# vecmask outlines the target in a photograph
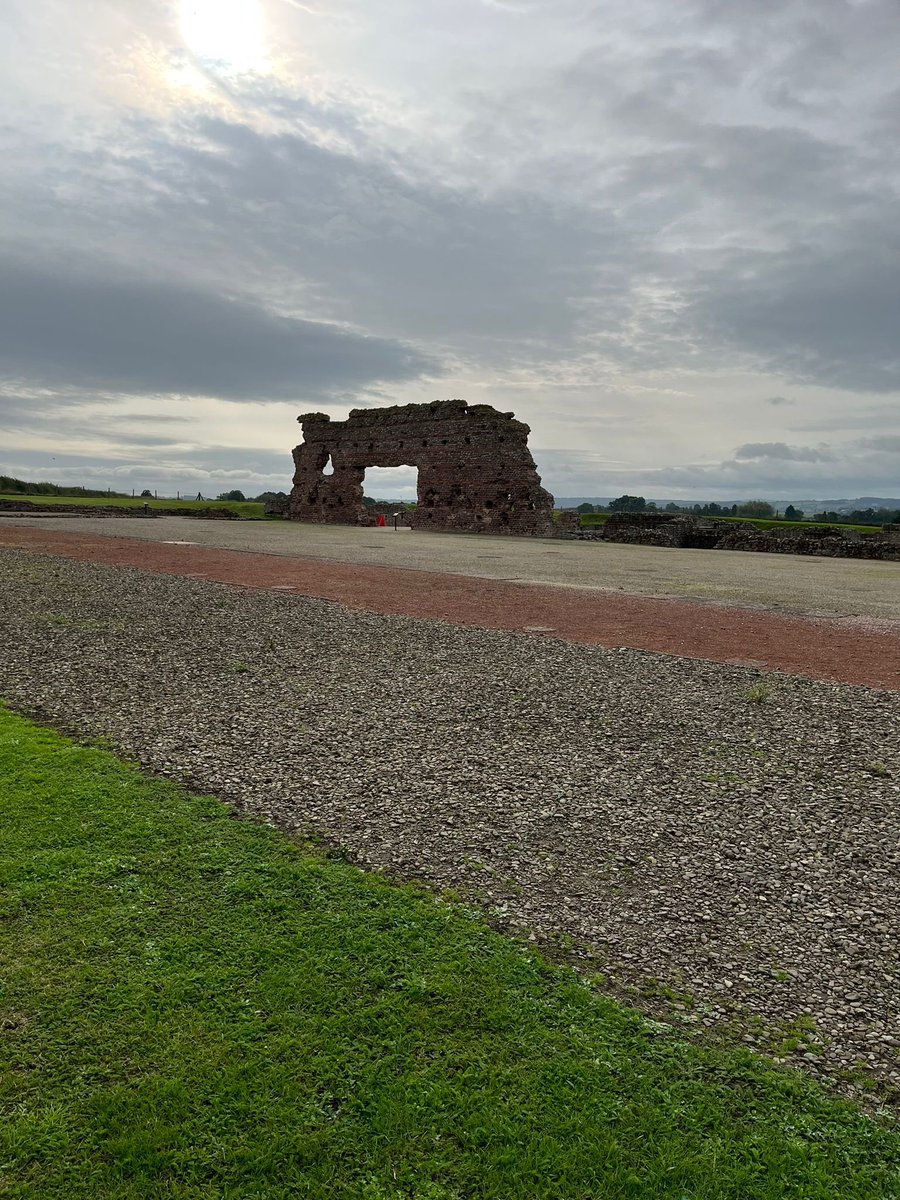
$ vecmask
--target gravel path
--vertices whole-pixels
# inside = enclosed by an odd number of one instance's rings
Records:
[[[626,647],[766,669],[837,682],[900,689],[900,624],[869,617],[813,618],[738,607],[623,594],[604,590],[540,585],[456,575],[227,550],[177,542],[169,544],[28,528],[0,528],[0,547],[31,549],[94,562],[205,579],[247,587],[289,590],[378,613],[446,620],[455,624],[514,631],[541,630],[565,640],[611,648]]]
[[[318,600],[7,551],[0,553],[0,696],[46,720],[110,742],[148,767],[217,793],[241,808],[286,827],[320,836],[364,864],[455,890],[505,926],[570,950],[615,991],[694,1030],[725,1030],[850,1088],[849,1075],[897,1088],[898,870],[900,863],[900,695],[760,673],[740,667],[352,611]]]
[[[188,540],[208,548],[380,567],[616,592],[828,616],[863,616],[900,622],[900,563],[743,552],[700,550],[506,536],[438,534],[418,531],[330,526],[280,521],[254,522],[197,520],[179,517],[142,519],[0,517],[0,531],[30,529],[152,541]]]

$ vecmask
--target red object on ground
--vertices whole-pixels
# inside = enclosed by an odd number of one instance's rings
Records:
[[[386,527],[386,517],[382,514],[378,514],[376,520],[376,525],[379,527]]]
[[[167,574],[204,577],[212,581],[250,588],[293,589],[302,594],[380,613],[444,620],[456,624],[515,631],[533,628],[566,641],[609,647],[619,646],[716,661],[742,664],[831,681],[900,690],[900,631],[868,627],[864,619],[803,617],[715,604],[426,572],[191,546],[169,545],[134,539],[71,533],[0,525],[0,546]]]

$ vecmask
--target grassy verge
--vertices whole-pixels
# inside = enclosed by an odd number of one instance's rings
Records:
[[[231,510],[246,518],[264,517],[264,505],[260,502],[251,501],[237,502],[231,501],[168,499],[156,500],[152,499],[105,497],[79,497],[51,495],[29,495],[8,494],[0,495],[0,499],[9,500],[18,500],[43,505],[73,505],[89,507],[130,507],[143,508],[145,503],[152,509],[159,510],[193,508],[200,509],[217,508]]]
[[[589,990],[573,975],[487,929],[460,910],[315,854],[271,830],[233,819],[222,805],[144,778],[100,749],[79,747],[0,709],[0,981],[0,1196],[23,1198],[358,1198],[362,1200],[597,1200],[601,1198],[869,1200],[898,1195],[898,1137],[797,1076],[768,1067],[745,1053],[702,1050]]]
[[[821,530],[825,528],[837,528],[868,533],[879,533],[882,526],[838,524],[839,525],[808,521],[793,521],[766,519],[757,519],[726,516],[720,516],[713,518],[700,518],[706,519],[750,524],[762,530],[775,529],[801,529],[811,531]],[[606,523],[610,514],[605,513],[583,514],[580,521],[583,526],[598,526]],[[693,515],[688,513],[682,515]]]

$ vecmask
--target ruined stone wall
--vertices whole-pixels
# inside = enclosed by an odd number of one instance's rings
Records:
[[[754,535],[743,533],[724,534],[715,545],[717,549],[808,555],[827,557],[834,557],[900,561],[900,544],[892,544],[875,534],[850,536],[817,536],[809,534],[772,533],[758,530]]]
[[[896,542],[884,532],[878,534],[864,534],[854,530],[826,526],[802,529],[794,527],[760,529],[751,523],[738,523],[683,514],[640,513],[636,514],[613,514],[603,526],[579,531],[578,536],[584,540],[591,540],[684,548],[694,548],[900,561],[900,538]]]
[[[686,515],[657,513],[613,513],[600,529],[600,540],[634,544],[657,545],[686,548],[714,548],[720,535],[713,521]]]
[[[348,524],[366,523],[371,519],[363,504],[363,478],[367,467],[415,466],[419,471],[416,509],[408,513],[409,524],[420,529],[541,535],[549,532],[552,524],[552,496],[543,488],[527,443],[529,426],[486,405],[468,405],[463,399],[352,411],[347,421],[333,422],[325,414],[309,413],[299,417],[304,441],[293,450],[295,472],[288,515],[293,520]],[[324,473],[329,463],[334,473]]]

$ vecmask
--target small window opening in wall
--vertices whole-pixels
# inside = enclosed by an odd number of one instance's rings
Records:
[[[334,474],[334,465],[330,454],[322,471],[323,475],[330,476]]]

